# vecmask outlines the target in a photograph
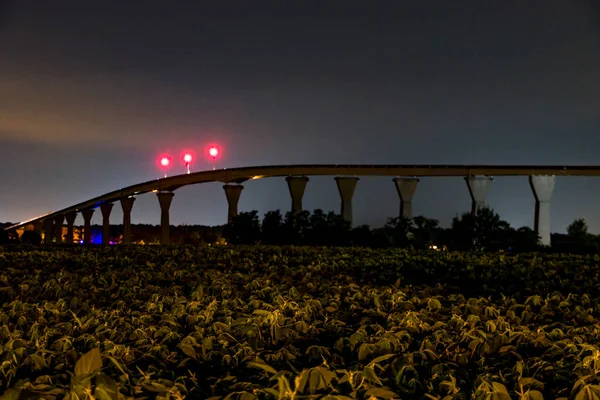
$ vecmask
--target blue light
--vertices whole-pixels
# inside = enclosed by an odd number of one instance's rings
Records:
[[[91,244],[102,244],[102,229],[93,227],[92,230],[91,240]]]

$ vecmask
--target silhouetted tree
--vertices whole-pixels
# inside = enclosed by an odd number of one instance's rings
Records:
[[[297,212],[290,211],[286,213],[283,223],[285,243],[295,245],[302,245],[307,243],[307,237],[310,232],[310,212],[305,210]]]
[[[24,231],[21,237],[21,243],[28,244],[37,245],[41,244],[42,238],[40,234],[32,230],[28,230]]]
[[[379,248],[386,248],[391,246],[390,235],[388,231],[384,226],[380,228],[376,228],[371,231],[372,241],[372,247]]]
[[[262,242],[266,244],[274,245],[278,245],[283,243],[284,239],[283,220],[280,210],[266,212],[262,222]]]
[[[8,232],[3,230],[0,230],[0,245],[8,244],[11,243],[10,237]]]
[[[309,218],[309,231],[307,239],[308,244],[312,245],[323,246],[328,244],[328,232],[329,228],[327,220],[327,214],[323,210],[319,209],[315,209]]]
[[[507,249],[511,234],[511,229],[509,224],[501,219],[499,215],[492,209],[484,206],[483,208],[479,209],[475,218],[476,235],[475,236],[477,248],[485,250],[492,250]]]
[[[410,243],[412,236],[412,219],[400,216],[398,217],[389,218],[384,227],[388,235],[388,240],[392,246],[406,247],[410,245]]]
[[[254,211],[240,213],[232,219],[231,223],[227,225],[224,231],[224,236],[231,244],[251,244],[259,241],[261,232],[260,229],[260,223],[257,210],[252,210]]]
[[[436,244],[436,239],[439,229],[439,221],[434,219],[429,219],[422,216],[417,216],[412,219],[411,234],[412,232],[412,243],[415,248],[424,249],[431,245]]]
[[[523,226],[512,232],[512,239],[510,242],[510,249],[517,252],[530,252],[538,250],[540,237],[534,230],[529,227]]]
[[[490,208],[485,207],[478,210],[478,214],[465,213],[454,218],[450,230],[439,227],[438,221],[420,216],[411,219],[402,217],[389,218],[384,227],[372,231],[366,224],[352,229],[350,223],[333,211],[326,213],[319,209],[311,213],[307,211],[287,212],[283,218],[279,210],[267,212],[262,220],[262,229],[256,211],[240,213],[223,231],[223,235],[231,244],[251,244],[261,240],[266,244],[280,245],[289,244],[297,245],[386,247],[391,246],[425,248],[431,245],[447,246],[454,250],[483,250],[487,251],[506,250],[521,252],[539,250],[539,236],[531,228],[523,227],[515,230]],[[553,234],[553,251],[576,252],[597,252],[600,247],[600,238],[589,234],[584,219],[573,221],[568,229],[569,235],[561,235]],[[560,241],[554,240],[558,236],[562,236]],[[217,238],[221,231],[218,227]],[[193,242],[198,240],[195,235]]]
[[[452,232],[451,247],[456,250],[495,250],[507,248],[511,233],[510,225],[505,221],[501,220],[498,214],[488,207],[484,207],[479,209],[475,217],[470,213],[464,213],[459,217],[455,217],[452,222]]]
[[[476,245],[475,242],[475,221],[474,216],[470,213],[464,213],[459,217],[457,216],[453,218],[451,228],[451,240],[450,245],[453,250],[459,250],[464,251],[474,249]]]
[[[356,227],[351,230],[350,235],[350,243],[352,246],[367,247],[371,247],[375,246],[374,238],[369,226],[367,225],[362,225]]]
[[[580,218],[573,221],[567,228],[567,234],[568,238],[566,246],[568,252],[577,253],[598,253],[598,244],[594,236],[588,233],[588,226],[584,219]],[[559,246],[564,248],[564,243],[563,246]]]
[[[567,228],[567,234],[572,237],[578,239],[585,238],[588,234],[588,228],[587,224],[584,219],[580,218],[582,219],[577,219],[572,222]]]
[[[344,246],[349,244],[350,242],[351,223],[347,220],[340,214],[330,211],[327,215],[326,221],[327,223],[327,227],[326,231],[327,237],[326,244],[332,246]]]

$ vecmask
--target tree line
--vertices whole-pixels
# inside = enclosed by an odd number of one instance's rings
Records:
[[[229,243],[236,244],[304,245],[321,246],[360,246],[380,248],[387,247],[412,247],[418,249],[444,249],[466,251],[506,251],[525,252],[543,250],[577,253],[597,253],[600,247],[600,237],[588,233],[586,222],[582,219],[576,220],[568,227],[568,235],[552,234],[552,248],[544,248],[539,245],[539,237],[535,231],[528,227],[513,228],[491,208],[483,207],[475,215],[464,213],[454,218],[450,228],[441,227],[438,220],[417,216],[413,218],[399,217],[389,218],[383,227],[372,229],[367,225],[353,227],[339,214],[318,209],[313,211],[287,212],[284,216],[279,210],[266,212],[261,222],[257,211],[243,212],[233,218],[223,231],[223,236]]]
[[[171,240],[173,244],[221,244],[225,242],[235,244],[305,245],[314,246],[357,246],[378,248],[393,247],[412,247],[418,249],[436,248],[434,249],[529,252],[539,250],[570,253],[598,253],[600,248],[600,237],[589,233],[585,219],[576,219],[567,229],[567,234],[552,234],[552,246],[548,248],[540,247],[538,235],[529,227],[513,228],[490,208],[483,207],[476,215],[465,213],[454,218],[449,228],[442,228],[437,220],[419,216],[412,218],[397,217],[388,219],[383,227],[372,229],[367,225],[354,227],[338,213],[320,210],[282,213],[278,210],[268,212],[260,219],[257,211],[242,212],[225,226],[180,225],[171,227]],[[159,244],[160,226],[147,224],[132,225],[133,242],[139,244]],[[14,243],[41,244],[41,235],[28,229],[19,237],[0,230],[0,245]],[[123,225],[110,225],[110,242],[121,243]],[[102,244],[102,226],[92,225],[92,244]],[[82,227],[75,227],[75,241],[82,239]]]

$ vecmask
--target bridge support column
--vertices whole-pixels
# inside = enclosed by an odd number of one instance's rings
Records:
[[[493,178],[486,176],[470,176],[465,178],[472,201],[471,212],[472,215],[476,215],[479,209],[483,208],[485,205],[486,196],[489,188],[489,185]]]
[[[82,211],[82,215],[84,219],[84,230],[83,235],[84,245],[88,247],[91,243],[92,233],[91,224],[91,220],[95,210],[93,209],[87,209]]]
[[[129,197],[125,198],[121,198],[120,201],[123,212],[123,244],[130,245],[132,241],[131,224],[131,213],[132,209],[135,199],[134,197]]]
[[[103,221],[102,245],[110,245],[110,214],[113,207],[113,203],[103,203],[100,207],[102,215]]]
[[[340,214],[348,221],[352,224],[353,215],[352,204],[352,200],[359,177],[335,177],[338,189],[341,199],[341,207]]]
[[[244,187],[241,185],[237,185],[227,184],[222,187],[224,188],[228,204],[228,217],[227,222],[228,224],[232,222],[232,219],[238,215],[238,204],[241,193]]]
[[[48,218],[43,221],[44,227],[44,244],[51,244],[53,239],[54,231],[54,222],[52,219]]]
[[[54,218],[54,229],[55,243],[59,244],[63,242],[62,227],[63,229],[64,219],[64,215],[61,215]]]
[[[65,216],[67,224],[67,231],[65,241],[68,244],[73,244],[74,238],[74,223],[77,216],[77,212],[71,212],[65,215]]]
[[[43,229],[43,224],[41,221],[37,221],[33,223],[33,231],[40,235],[41,236]]]
[[[305,176],[287,176],[286,180],[288,187],[292,200],[292,204],[291,208],[293,212],[299,212],[303,210],[303,206],[302,201],[305,190],[306,185],[309,180],[309,178]]]
[[[397,177],[393,179],[395,184],[398,194],[400,198],[400,208],[399,217],[412,218],[412,199],[416,189],[419,179],[417,178],[403,178]]]
[[[529,176],[529,180],[535,199],[535,206],[534,229],[536,233],[540,236],[540,242],[542,245],[549,246],[551,245],[550,202],[555,185],[556,176],[534,176]]]
[[[54,221],[55,243],[59,244],[63,242],[62,230],[64,222],[64,215],[61,215],[56,217],[55,216]]]
[[[161,209],[161,233],[160,244],[165,245],[170,244],[170,216],[169,212],[172,201],[174,194],[173,192],[157,192],[157,195]]]

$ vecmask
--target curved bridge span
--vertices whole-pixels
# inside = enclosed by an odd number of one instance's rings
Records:
[[[30,225],[41,232],[43,222],[46,243],[52,242],[54,235],[57,243],[63,242],[62,229],[65,219],[67,223],[66,242],[73,242],[73,225],[78,212],[84,217],[84,242],[89,244],[91,237],[91,220],[94,210],[99,207],[103,216],[103,242],[108,243],[109,216],[114,202],[119,201],[123,209],[123,240],[125,244],[131,243],[131,210],[136,196],[151,192],[157,193],[161,210],[161,243],[166,244],[170,243],[169,226],[169,208],[175,190],[183,186],[211,182],[223,182],[229,207],[228,220],[237,215],[237,204],[243,187],[241,183],[254,179],[277,177],[285,177],[292,197],[292,210],[301,211],[304,191],[309,176],[335,176],[341,199],[341,215],[352,221],[352,198],[360,176],[392,176],[400,198],[400,215],[412,217],[412,198],[420,177],[464,177],[472,199],[472,213],[485,204],[485,197],[492,176],[528,176],[536,202],[534,226],[544,244],[550,244],[550,218],[549,205],[555,182],[556,176],[600,176],[600,166],[543,166],[521,165],[502,166],[498,165],[282,165],[277,166],[259,166],[214,170],[178,175],[137,184],[108,193],[57,211],[33,218],[5,228],[5,230],[14,230]]]

